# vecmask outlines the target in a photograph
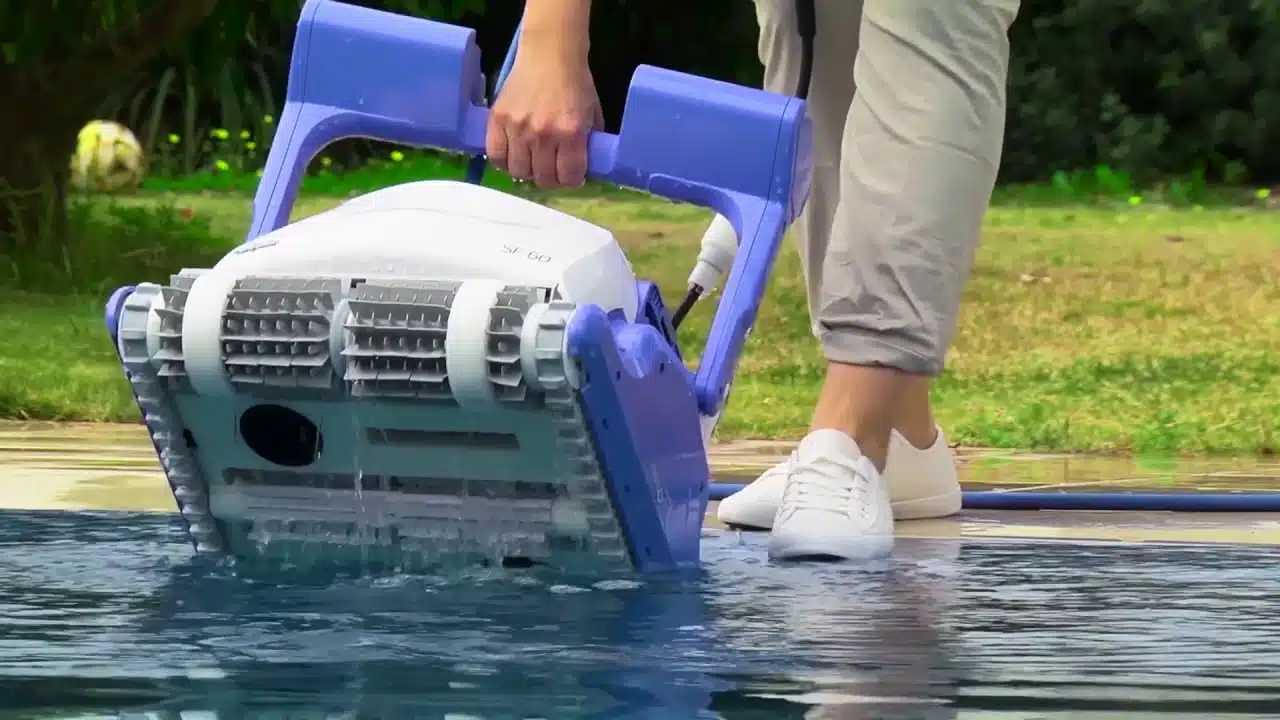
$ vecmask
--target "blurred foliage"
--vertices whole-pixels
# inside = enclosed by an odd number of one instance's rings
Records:
[[[1273,183],[1280,180],[1280,98],[1280,3],[1275,0],[1203,0],[1193,3],[1170,0],[1026,0],[1014,29],[1009,118],[1002,179],[1009,182],[1042,181],[1062,172],[1108,166],[1144,185],[1156,178],[1194,174],[1206,182]],[[283,94],[299,0],[48,0],[38,3],[0,2],[0,90],[15,103],[30,96],[11,92],[17,79],[47,92],[27,104],[26,127],[48,128],[54,115],[62,128],[97,116],[117,119],[132,127],[153,157],[164,155],[164,174],[213,170],[226,151],[218,138],[240,139],[259,159],[269,141]],[[759,82],[753,10],[746,0],[618,0],[595,4],[592,61],[608,118],[616,126],[634,65],[646,62],[748,84]],[[496,72],[522,8],[519,0],[354,0],[370,7],[474,26],[490,73]],[[334,150],[332,157],[343,167],[383,150],[355,142]],[[165,13],[176,42],[155,32],[155,18]],[[191,26],[178,34],[179,21]]]
[[[184,41],[123,82],[97,109],[96,116],[118,119],[135,130],[148,155],[166,154],[167,170],[191,173],[208,167],[218,153],[218,136],[271,138],[272,120],[282,102],[295,25],[302,4],[301,0],[220,0],[208,20],[193,30]],[[356,3],[398,13],[455,21],[484,11],[484,0],[365,0]]]
[[[46,0],[22,3],[11,0],[0,4],[0,96],[6,104],[6,111],[0,114],[0,136],[6,139],[0,150],[0,251],[36,250],[57,253],[67,228],[66,191],[69,160],[78,129],[123,79],[144,70],[147,61],[168,49],[209,18],[218,0]]]
[[[1280,182],[1280,6],[1276,0],[1137,0],[1120,4],[1111,0],[1024,0],[1019,19],[1014,27],[1010,106],[1004,175],[1008,179],[1044,179],[1049,172],[1104,165],[1127,171],[1140,181],[1158,175],[1204,172],[1213,182]]]
[[[134,129],[150,156],[163,155],[166,172],[210,171],[226,152],[215,135],[250,138],[264,146],[271,136],[271,124],[283,97],[299,0],[219,0],[215,12],[180,45],[159,56],[125,81],[97,108],[95,116],[119,120]],[[685,4],[664,0],[617,0],[597,4],[593,12],[593,63],[607,115],[617,121],[635,64],[643,62],[685,69],[750,84],[759,82],[759,69],[755,60],[754,19],[749,3],[738,2],[747,12],[689,14],[689,22],[668,25],[651,21],[686,10]],[[467,25],[476,29],[487,72],[493,77],[500,65],[521,12],[522,2],[485,2],[481,0],[355,0],[355,4]],[[346,142],[329,153],[344,166],[375,151],[368,143]]]
[[[253,127],[265,138],[267,117],[273,112],[283,89],[293,26],[302,3],[297,0],[46,0],[33,2],[0,2],[0,98],[23,111],[0,113],[0,131],[7,140],[0,148],[0,252],[59,252],[68,235],[67,164],[79,127],[97,116],[124,120],[152,152],[160,141],[184,132],[197,136],[210,127],[240,130]],[[484,8],[480,0],[397,0],[381,4],[385,9],[452,19]],[[183,164],[191,169],[204,145],[193,142],[180,147],[191,149]]]
[[[1055,172],[1106,166],[1131,174],[1140,183],[1154,177],[1200,173],[1213,182],[1280,181],[1280,107],[1280,3],[1275,0],[1136,0],[1127,4],[1106,0],[1026,0],[1014,29],[1009,118],[1003,176],[1006,181],[1043,181]],[[261,119],[272,114],[282,95],[293,27],[300,3],[295,0],[220,0],[214,14],[182,46],[160,57],[121,87],[101,111],[130,123],[150,145],[160,141],[164,132],[203,137],[212,127],[267,138]],[[593,63],[608,117],[616,124],[634,65],[645,62],[749,84],[758,82],[752,5],[744,0],[711,0],[695,5],[683,0],[619,0],[595,4]],[[490,73],[497,68],[518,19],[521,3],[474,0],[357,0],[362,4],[474,26]],[[192,171],[209,165],[195,142],[185,145],[182,166]],[[656,21],[679,16],[680,22]]]

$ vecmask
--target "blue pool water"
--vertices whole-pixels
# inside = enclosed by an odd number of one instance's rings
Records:
[[[226,718],[907,718],[1116,716],[1119,712],[1219,717],[1260,717],[1280,709],[1280,551],[1225,547],[901,541],[892,562],[871,569],[839,565],[774,567],[764,561],[764,536],[707,535],[707,570],[700,579],[567,585],[536,574],[509,571],[446,577],[262,582],[192,558],[179,527],[168,516],[6,512],[0,515],[0,717],[48,718],[181,717]]]

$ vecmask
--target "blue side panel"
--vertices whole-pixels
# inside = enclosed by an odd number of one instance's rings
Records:
[[[594,305],[577,308],[567,328],[567,354],[579,363],[582,375],[579,397],[605,478],[638,571],[647,572],[693,568],[699,566],[701,529],[709,496],[710,470],[702,440],[697,401],[687,370],[660,332],[647,324],[627,324],[622,318],[612,319]]]
[[[118,336],[120,317],[127,299],[135,291],[135,286],[129,285],[120,288],[113,292],[105,304],[105,322],[114,347],[118,347]]]
[[[660,332],[677,356],[682,358],[675,330],[657,284],[647,281],[639,281],[638,286],[638,295],[641,300],[639,321],[646,322]]]

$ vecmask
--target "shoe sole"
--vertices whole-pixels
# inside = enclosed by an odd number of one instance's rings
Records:
[[[809,541],[792,544],[786,548],[778,549],[770,548],[769,555],[771,561],[779,563],[826,563],[863,562],[881,559],[891,555],[894,542],[893,535],[864,536],[855,541],[837,542]]]
[[[925,498],[900,501],[892,503],[895,520],[903,521],[942,518],[957,514],[962,508],[962,492],[957,489],[950,492]],[[772,527],[730,522],[721,518],[719,519],[731,530],[747,532],[768,532]]]

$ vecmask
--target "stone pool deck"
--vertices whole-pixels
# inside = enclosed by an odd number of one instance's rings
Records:
[[[139,426],[36,423],[0,423],[0,510],[132,511],[173,512],[173,502],[147,437]],[[965,488],[1010,492],[1083,490],[1092,491],[1280,492],[1280,460],[1197,459],[1155,460],[1024,453],[962,448],[957,450]],[[953,518],[898,523],[899,536],[942,539],[993,538],[1087,541],[1213,543],[1280,545],[1280,514],[1003,511],[966,511]],[[723,444],[712,451],[713,472],[718,481],[745,483],[789,453],[792,446],[778,441]]]

